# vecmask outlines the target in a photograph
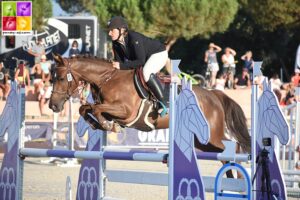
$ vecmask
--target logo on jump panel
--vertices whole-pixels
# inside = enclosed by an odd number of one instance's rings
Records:
[[[180,181],[178,190],[179,192],[178,197],[177,195],[176,200],[201,200],[200,195],[200,188],[196,180],[194,179],[187,180],[189,179],[186,178],[184,178]],[[196,191],[194,195],[192,194],[195,192],[191,192],[195,189]]]
[[[31,35],[32,33],[32,2],[30,1],[2,1],[1,7],[2,9],[2,35]]]

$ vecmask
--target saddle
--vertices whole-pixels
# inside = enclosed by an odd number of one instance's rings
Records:
[[[146,83],[144,79],[143,74],[142,67],[140,67],[135,70],[134,77],[134,84],[137,91],[137,92],[142,100],[141,105],[140,103],[138,114],[136,118],[130,123],[125,125],[128,127],[132,127],[133,128],[137,127],[141,127],[141,124],[147,125],[143,127],[143,131],[150,131],[154,129],[155,128],[153,124],[148,121],[148,116],[153,110],[157,110],[158,105],[157,107],[158,102],[155,96],[149,88]],[[164,104],[168,106],[169,102],[168,103],[169,98],[170,86],[170,82],[171,82],[169,77],[158,77],[159,81],[160,81],[163,88],[164,98]]]
[[[152,100],[150,99],[155,99],[155,95],[152,94],[152,92],[147,85],[143,75],[143,69],[144,68],[140,67],[136,69],[133,77],[134,79],[134,84],[137,91],[137,92],[142,99],[147,99]],[[169,89],[171,81],[171,80],[170,76],[157,76],[163,88],[164,98],[164,102],[167,106],[168,105]]]

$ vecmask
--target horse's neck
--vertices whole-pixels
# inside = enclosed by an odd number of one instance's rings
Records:
[[[79,64],[72,70],[75,70],[77,72],[79,79],[85,81],[89,83],[98,85],[102,83],[112,71],[113,70],[112,67],[108,66],[108,64],[103,62],[103,65],[99,60],[99,64],[94,62],[86,61],[79,61]]]

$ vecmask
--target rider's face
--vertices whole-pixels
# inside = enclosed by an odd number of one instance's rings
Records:
[[[118,29],[111,29],[109,32],[109,36],[111,37],[112,41],[114,41],[118,39],[119,38],[119,34],[120,34]]]

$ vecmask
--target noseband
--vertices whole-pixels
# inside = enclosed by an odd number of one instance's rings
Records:
[[[71,64],[67,58],[68,65],[67,63],[67,71],[68,71],[66,75],[67,76],[68,86],[67,91],[52,90],[52,94],[56,94],[55,93],[60,95],[64,95],[66,96],[65,99],[66,101],[69,100],[69,99],[77,88],[78,86],[78,82],[77,84],[76,79],[74,79],[74,77],[71,71]],[[74,80],[75,80],[76,86],[74,90],[72,91],[71,92],[71,88],[73,80]]]

